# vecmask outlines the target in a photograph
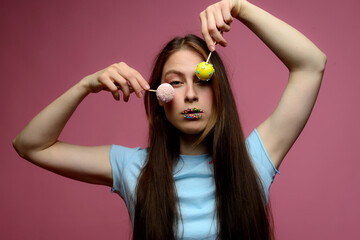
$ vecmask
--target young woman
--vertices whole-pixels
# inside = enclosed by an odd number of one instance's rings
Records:
[[[245,0],[225,0],[210,6],[200,14],[204,41],[193,35],[172,39],[158,56],[148,85],[139,72],[121,62],[86,77],[48,106],[33,119],[14,140],[14,147],[21,156],[37,165],[64,176],[86,182],[109,186],[125,200],[133,226],[133,239],[273,239],[267,204],[269,187],[284,157],[302,130],[312,110],[319,90],[326,61],[325,55],[305,37],[290,26]],[[196,65],[206,59],[210,51],[215,50],[215,42],[223,46],[228,45],[221,32],[230,31],[230,24],[235,19],[239,20],[253,31],[280,59],[289,70],[288,84],[276,109],[245,141],[243,135],[231,89],[222,62],[216,52],[210,57],[216,72],[210,81],[204,82],[197,79],[194,73]],[[163,82],[169,83],[176,89],[174,99],[168,103],[159,102],[153,94],[145,93],[145,103],[149,124],[149,147],[145,149],[132,149],[120,146],[105,146],[87,147],[71,145],[58,140],[59,135],[76,108],[87,95],[104,90],[110,91],[115,99],[119,101],[121,90],[125,103],[133,91],[139,98],[151,87],[155,89]]]

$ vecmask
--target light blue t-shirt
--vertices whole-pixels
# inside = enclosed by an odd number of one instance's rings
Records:
[[[215,185],[213,172],[211,155],[206,154],[196,156],[180,155],[178,163],[174,170],[174,178],[179,200],[183,223],[179,222],[178,234],[180,239],[216,239],[217,234],[216,230],[215,203]],[[135,148],[128,148],[116,145],[112,145],[110,155],[113,177],[113,183],[112,192],[118,193],[124,200],[128,210],[132,224],[134,221],[134,200],[136,196],[135,190],[138,177],[146,159],[147,153],[147,149]],[[278,172],[271,161],[264,147],[256,128],[246,140],[248,151],[255,168],[261,179],[265,193],[267,199],[268,193],[271,183]]]

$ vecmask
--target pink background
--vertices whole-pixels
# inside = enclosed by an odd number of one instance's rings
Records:
[[[12,148],[11,141],[35,114],[83,77],[115,62],[124,61],[148,78],[154,57],[164,43],[174,36],[190,32],[200,34],[199,12],[215,1],[196,0],[171,1],[167,0],[136,1],[104,0],[34,0],[2,0],[0,4],[0,73],[1,98],[0,177],[0,239],[128,239],[130,226],[126,209],[121,199],[106,187],[86,184],[64,178],[41,169],[21,159]],[[360,190],[359,185],[359,174],[360,160],[356,152],[359,147],[359,67],[360,19],[358,13],[359,1],[351,0],[344,2],[324,0],[312,0],[292,1],[281,0],[265,1],[252,1],[287,22],[305,34],[327,54],[328,62],[322,87],[312,115],[303,133],[287,156],[280,169],[281,175],[276,177],[270,193],[277,235],[278,239],[358,239]],[[236,21],[231,32],[224,34],[230,44],[226,49],[217,48],[228,67],[246,135],[269,115],[276,105],[287,80],[287,73],[280,61],[248,30]],[[88,96],[80,106],[64,130],[60,139],[83,145],[119,144],[131,147],[146,145],[147,125],[142,102],[133,96],[128,104],[113,101],[112,96],[106,93]]]

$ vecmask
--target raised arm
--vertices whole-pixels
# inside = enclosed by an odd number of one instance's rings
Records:
[[[86,182],[105,185],[112,186],[112,173],[109,158],[110,146],[103,146],[89,147],[73,145],[59,141],[58,138],[61,132],[73,113],[81,102],[88,94],[106,90],[111,92],[116,100],[119,100],[119,88],[123,93],[124,101],[128,101],[130,93],[129,83],[133,90],[134,89],[137,96],[141,97],[141,91],[149,88],[147,83],[139,73],[124,63],[119,63],[86,77],[49,105],[30,121],[30,122],[13,141],[13,145],[20,156],[41,167],[70,178]]]
[[[202,24],[202,32],[210,50],[214,48],[213,42],[214,40],[224,47],[228,44],[219,31],[230,31],[230,25],[234,18],[239,20],[257,35],[276,55],[285,65],[289,71],[289,76],[288,83],[278,105],[272,114],[261,124],[257,128],[266,149],[275,166],[278,168],[286,154],[294,143],[304,127],[310,115],[316,100],[321,83],[326,61],[326,56],[308,39],[294,28],[254,5],[244,0],[224,0],[209,7],[200,15]]]

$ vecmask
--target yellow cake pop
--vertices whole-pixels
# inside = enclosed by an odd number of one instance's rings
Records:
[[[213,65],[209,63],[210,58],[212,54],[211,50],[210,52],[206,61],[207,62],[202,62],[198,64],[196,70],[195,69],[195,74],[198,78],[199,79],[203,81],[209,81],[213,75],[215,71],[214,67]],[[216,42],[213,43],[216,45]]]
[[[203,81],[209,81],[214,73],[215,71],[213,65],[207,62],[202,62],[197,65],[197,67],[195,73],[198,78],[199,79]]]

